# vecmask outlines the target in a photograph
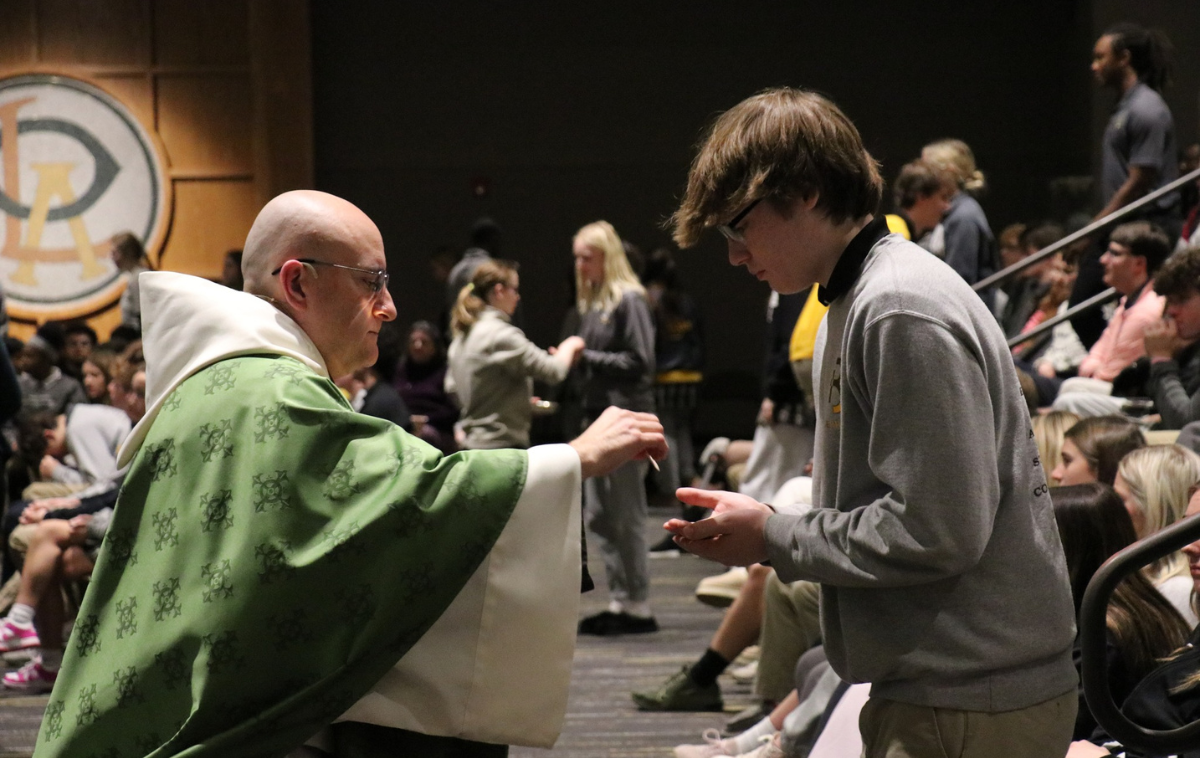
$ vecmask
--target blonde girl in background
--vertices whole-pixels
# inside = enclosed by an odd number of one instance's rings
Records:
[[[1181,519],[1186,509],[1192,488],[1200,482],[1200,456],[1179,445],[1158,445],[1140,448],[1129,453],[1119,463],[1114,488],[1123,501],[1133,523],[1138,539],[1146,538]],[[1159,591],[1180,613],[1191,628],[1197,625],[1197,616],[1193,606],[1193,583],[1186,556],[1181,552],[1175,552],[1144,568],[1146,576]]]
[[[995,272],[999,264],[999,256],[995,239],[984,212],[977,199],[984,192],[986,185],[984,174],[977,168],[972,150],[965,142],[955,139],[945,139],[925,145],[920,158],[930,165],[956,189],[942,223],[941,256],[969,284],[974,284]],[[978,293],[990,309],[995,307],[995,289],[991,288]]]
[[[585,343],[575,373],[586,423],[597,417],[608,405],[643,412],[654,412],[655,328],[645,290],[632,270],[616,230],[608,222],[600,221],[581,227],[573,242],[580,327],[578,333]],[[647,463],[633,460],[608,476],[589,479],[585,484],[585,512],[588,526],[600,539],[610,597],[608,609],[580,621],[579,633],[601,635],[654,632],[658,629],[648,601],[649,577],[644,525],[648,504],[643,484]]]
[[[459,425],[462,435],[460,446],[467,449],[528,448],[532,411],[532,383],[534,379],[553,385],[564,380],[584,344],[580,337],[571,336],[549,352],[535,346],[510,319],[520,300],[518,271],[515,263],[490,259],[478,265],[469,284],[461,289],[451,314],[452,342],[449,349],[446,390],[457,397],[461,410]]]
[[[1057,468],[1062,462],[1062,449],[1065,433],[1081,419],[1075,414],[1068,411],[1053,411],[1049,413],[1034,416],[1032,420],[1032,427],[1042,467],[1049,477],[1049,473]]]

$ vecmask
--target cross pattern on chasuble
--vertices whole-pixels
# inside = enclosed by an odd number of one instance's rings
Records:
[[[53,696],[43,723],[42,739],[57,740],[70,728],[88,728],[88,748],[100,756],[151,753],[183,728],[203,734],[216,723],[250,740],[283,733],[299,724],[326,721],[345,711],[386,668],[356,684],[340,652],[337,672],[326,671],[320,650],[365,650],[374,657],[401,654],[414,644],[442,611],[421,611],[432,602],[448,603],[495,542],[524,484],[523,454],[486,458],[503,464],[472,465],[469,458],[447,465],[436,451],[400,432],[366,457],[328,440],[371,441],[373,433],[324,379],[290,358],[251,356],[216,363],[182,383],[169,397],[127,480],[148,493],[114,522],[105,540],[99,592],[111,600],[81,615],[69,651],[91,663],[90,675]],[[299,492],[357,511],[314,531],[304,532],[327,507],[301,500]],[[317,586],[330,570],[360,581]],[[229,393],[236,389],[249,403],[231,413]],[[292,709],[266,717],[263,712],[288,701]],[[178,713],[178,721],[166,725],[153,714]],[[306,466],[284,466],[296,449]],[[220,612],[239,600],[237,619]],[[506,509],[495,507],[498,492],[511,499]],[[376,487],[387,496],[355,500]],[[359,637],[374,624],[372,645]],[[327,464],[314,463],[326,449],[332,452]],[[299,392],[296,405],[278,400]],[[119,712],[135,714],[132,721],[120,721]],[[378,584],[380,575],[391,576],[387,588]],[[208,693],[193,704],[194,692]]]

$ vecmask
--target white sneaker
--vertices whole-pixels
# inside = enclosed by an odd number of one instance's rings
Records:
[[[737,756],[737,758],[785,758],[783,751],[779,743],[779,734],[772,736],[765,736],[761,738],[762,744],[757,748],[749,752]]]
[[[702,736],[705,741],[704,745],[680,745],[675,747],[673,752],[674,758],[711,758],[733,756],[737,748],[735,739],[720,739],[720,732],[716,729],[706,729]]]
[[[759,662],[755,660],[743,666],[739,666],[731,669],[730,673],[734,680],[740,684],[752,684],[756,678]]]
[[[696,598],[701,602],[711,606],[721,608],[728,607],[738,596],[743,586],[748,580],[748,570],[743,567],[735,567],[722,574],[705,578],[698,583],[695,593]]]

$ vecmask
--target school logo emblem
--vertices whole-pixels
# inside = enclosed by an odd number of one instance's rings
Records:
[[[32,74],[0,79],[0,218],[4,222],[0,250],[0,278],[7,295],[8,312],[15,318],[32,321],[80,317],[102,309],[116,301],[125,285],[110,258],[110,237],[128,229],[141,239],[153,261],[163,241],[170,218],[170,188],[165,159],[155,141],[129,110],[112,96],[85,81],[57,75]]]

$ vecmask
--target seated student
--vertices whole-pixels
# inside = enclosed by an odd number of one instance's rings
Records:
[[[1080,419],[1074,414],[1062,411],[1052,411],[1045,414],[1039,414],[1032,417],[1032,428],[1038,449],[1039,457],[1044,471],[1051,471],[1061,465],[1061,453],[1066,431],[1075,425]]]
[[[1200,482],[1200,455],[1178,445],[1154,445],[1133,450],[1121,460],[1113,487],[1122,499],[1134,525],[1138,539],[1143,539],[1174,523],[1182,518],[1191,489]],[[1197,624],[1197,614],[1191,609],[1192,581],[1185,556],[1178,552],[1158,560],[1143,570],[1146,576],[1161,594],[1169,600],[1191,628]]]
[[[23,411],[48,411],[55,414],[66,414],[75,404],[86,402],[86,396],[80,383],[57,368],[58,352],[46,338],[35,334],[14,358],[14,364],[20,372],[19,380],[23,401]]]
[[[1161,417],[1161,428],[1178,429],[1191,422],[1200,420],[1200,310],[1200,247],[1193,247],[1178,252],[1167,261],[1155,277],[1154,290],[1166,299],[1166,316],[1146,326],[1144,339],[1149,366],[1149,374],[1144,393],[1154,399],[1157,410]]]
[[[1160,730],[1177,729],[1200,719],[1200,626],[1191,633],[1187,642],[1141,680],[1120,705],[1124,715],[1145,728]],[[1067,758],[1101,758],[1118,755],[1128,758],[1169,758],[1158,751],[1127,750],[1110,738],[1101,727],[1090,736],[1071,745]],[[1197,591],[1200,591],[1200,539],[1182,548],[1193,576],[1193,609]],[[1190,498],[1184,517],[1200,515],[1200,491],[1196,491]],[[1200,749],[1191,749],[1172,758],[1200,758]]]
[[[41,647],[40,654],[19,670],[3,675],[3,688],[33,692],[47,692],[52,689],[62,662],[64,612],[62,588],[64,584],[90,575],[112,512],[111,506],[96,514],[77,515],[68,520],[51,520],[40,523],[29,546],[22,572],[20,590],[8,616],[0,622],[0,653]]]
[[[112,351],[105,349],[97,349],[92,352],[82,365],[82,381],[89,403],[111,405],[108,393],[108,385],[112,378],[113,367],[117,357]]]
[[[950,199],[957,189],[945,181],[942,174],[929,164],[919,159],[903,165],[893,185],[893,194],[896,210],[887,216],[888,229],[912,241],[920,241],[939,224],[950,207]]]
[[[38,454],[40,429],[40,471],[61,474],[68,470],[75,471],[83,481],[73,484],[26,488],[26,500],[17,500],[8,508],[0,525],[0,550],[10,544],[10,537],[23,525],[35,524],[45,519],[68,519],[78,515],[90,514],[113,503],[112,499],[88,499],[107,494],[115,494],[121,479],[116,463],[116,451],[132,427],[145,413],[145,371],[143,364],[118,361],[108,390],[115,406],[82,404],[73,409],[70,422],[59,416],[51,426],[47,414],[34,414],[25,424],[24,445],[30,449],[23,454],[29,459]],[[69,452],[73,453],[73,460],[88,477],[60,462]],[[14,568],[8,552],[4,551],[3,577],[9,576]],[[26,534],[17,538],[14,547],[18,549],[29,541],[29,529],[25,529]]]
[[[1102,255],[1100,261],[1104,268],[1104,282],[1122,294],[1117,308],[1101,336],[1079,367],[1079,377],[1064,381],[1054,405],[1056,409],[1074,411],[1082,416],[1103,415],[1109,411],[1108,405],[1098,409],[1089,402],[1089,395],[1111,395],[1113,381],[1123,370],[1145,354],[1145,331],[1149,325],[1161,319],[1165,303],[1164,298],[1155,293],[1151,280],[1171,252],[1170,242],[1163,232],[1147,222],[1138,221],[1118,226],[1111,235],[1107,251]]]
[[[454,437],[454,427],[459,415],[458,409],[444,389],[447,366],[446,353],[440,331],[431,322],[419,321],[412,325],[407,342],[407,350],[396,366],[394,385],[411,414],[414,434],[448,455],[457,449]]]
[[[1038,376],[1053,379],[1074,375],[1088,352],[1068,320],[1055,326],[1048,337],[1030,341],[1014,348],[1014,356],[1030,362]],[[1077,278],[1077,267],[1062,254],[1052,257],[1052,264],[1047,276],[1050,286],[1034,313],[1021,331],[1023,333],[1045,321],[1065,312],[1068,307],[1069,295]]]
[[[84,322],[75,321],[67,323],[63,327],[64,346],[60,357],[59,366],[64,372],[76,379],[82,381],[83,377],[83,366],[98,343],[96,332]]]
[[[1147,444],[1139,426],[1131,420],[1117,416],[1086,418],[1068,429],[1064,436],[1061,451],[1061,459],[1051,471],[1049,477],[1051,486],[1065,486],[1095,482],[1112,486],[1116,476],[1119,463],[1128,453]]]
[[[1046,318],[1056,315],[1059,305],[1069,297],[1069,287],[1065,296],[1053,304],[1053,308],[1043,308],[1043,300],[1051,289],[1055,265],[1060,262],[1053,256],[1022,270],[1007,289],[1008,299],[1000,315],[1001,326],[1007,337],[1012,337],[1035,326]],[[1061,239],[1064,235],[1062,228],[1057,223],[1045,222],[1028,228],[1021,234],[1020,242],[1025,258]],[[1029,323],[1034,316],[1040,316],[1033,324]]]
[[[1108,684],[1115,700],[1120,703],[1141,679],[1156,666],[1157,661],[1182,645],[1189,629],[1173,606],[1158,593],[1143,574],[1137,573],[1122,582],[1115,591],[1109,605],[1107,621]],[[1051,494],[1057,525],[1067,564],[1077,617],[1085,589],[1095,573],[1109,557],[1136,541],[1137,535],[1119,496],[1108,486],[1096,483],[1051,489]],[[1086,739],[1097,725],[1083,696],[1081,687],[1074,739]],[[1077,641],[1075,655],[1077,667],[1081,660]]]
[[[1167,259],[1154,276],[1153,291],[1166,299],[1165,314],[1145,325],[1143,341],[1146,355],[1122,371],[1113,381],[1112,394],[1085,394],[1067,399],[1069,405],[1091,415],[1119,414],[1124,406],[1123,397],[1151,397],[1161,418],[1160,429],[1179,429],[1193,421],[1200,420],[1200,292],[1200,247],[1180,251]]]

